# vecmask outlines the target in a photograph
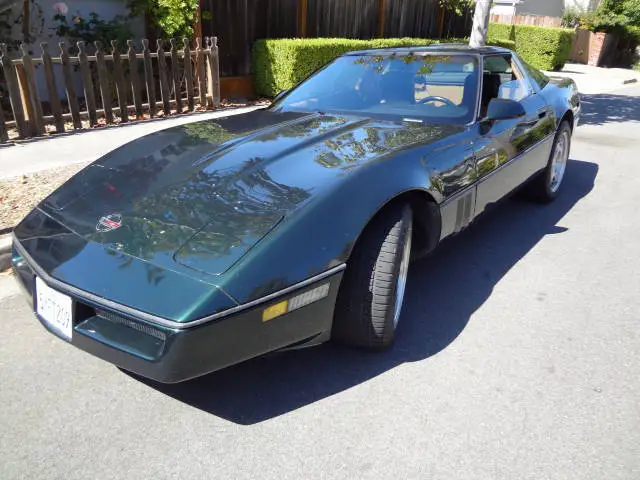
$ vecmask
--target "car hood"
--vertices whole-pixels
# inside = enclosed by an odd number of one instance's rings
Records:
[[[163,267],[185,266],[211,276],[224,273],[288,214],[311,201],[332,184],[358,167],[387,156],[395,150],[436,141],[463,128],[454,126],[409,124],[351,116],[310,113],[282,113],[261,110],[248,114],[183,125],[148,135],[115,150],[87,167],[47,198],[40,206],[41,210],[85,240],[105,245],[112,249]]]

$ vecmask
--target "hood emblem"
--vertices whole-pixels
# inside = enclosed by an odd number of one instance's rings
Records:
[[[121,214],[115,213],[101,217],[96,225],[96,230],[99,232],[108,232],[114,230],[118,228],[122,225],[122,218]]]

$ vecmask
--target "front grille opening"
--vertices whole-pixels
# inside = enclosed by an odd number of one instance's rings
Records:
[[[83,303],[76,301],[75,303],[75,307],[74,324],[76,325],[83,322],[89,318],[95,316],[96,314],[95,310],[91,307]]]
[[[95,311],[95,315],[115,323],[122,324],[130,328],[158,339],[164,342],[166,339],[166,334],[162,331],[145,324],[133,321],[117,314],[108,311],[96,309]]]

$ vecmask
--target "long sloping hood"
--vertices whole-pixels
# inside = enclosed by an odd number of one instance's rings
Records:
[[[402,124],[359,117],[310,113],[282,113],[260,110],[249,114],[183,125],[148,135],[115,150],[86,168],[46,199],[39,207],[49,216],[85,240],[165,268],[175,269],[177,265],[215,275],[223,273],[273,228],[290,212],[300,207],[354,169],[401,149],[438,140],[461,129],[455,126]],[[101,227],[111,214],[121,221],[110,230]]]

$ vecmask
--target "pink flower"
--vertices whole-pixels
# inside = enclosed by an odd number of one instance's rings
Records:
[[[68,12],[68,6],[63,2],[58,2],[53,5],[53,9],[55,13],[62,15],[66,15]]]

